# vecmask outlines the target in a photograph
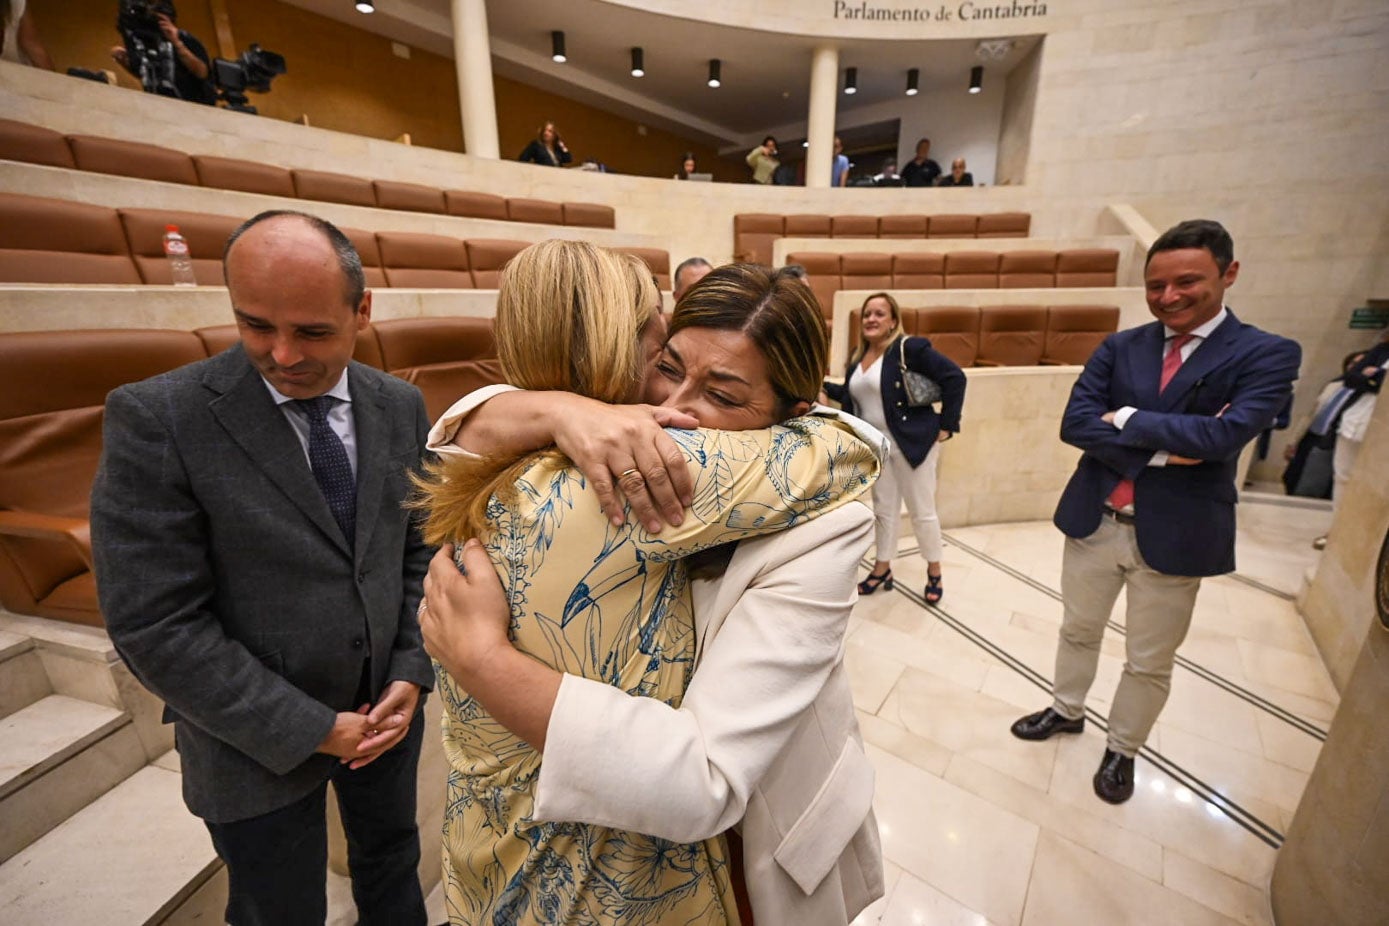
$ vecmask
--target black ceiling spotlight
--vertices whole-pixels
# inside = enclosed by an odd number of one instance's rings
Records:
[[[709,59],[709,66],[708,87],[717,88],[721,86],[721,80],[720,76],[721,70],[721,63],[720,59]]]
[[[907,84],[905,92],[906,96],[914,96],[918,94],[919,90],[918,86],[919,82],[919,69],[915,68],[910,68],[907,73]]]
[[[970,83],[968,93],[975,94],[981,92],[982,86],[982,79],[984,69],[982,65],[976,65],[971,68]]]
[[[565,63],[567,60],[565,49],[565,35],[563,31],[552,31],[551,35],[552,39],[552,60],[558,63]]]
[[[639,78],[644,76],[644,55],[642,47],[633,47],[631,50],[631,76]]]
[[[857,81],[857,67],[847,67],[845,73],[845,79],[843,92],[848,95],[856,94],[857,89],[856,85]]]
[[[355,4],[355,9],[359,12],[365,14],[369,14],[374,12],[374,3],[369,0],[359,0]]]

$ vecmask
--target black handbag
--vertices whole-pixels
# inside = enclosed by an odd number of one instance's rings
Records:
[[[904,336],[901,340],[899,355],[899,363],[901,379],[907,396],[908,404],[913,407],[928,406],[939,402],[943,399],[939,384],[926,375],[909,369],[905,363],[905,351],[907,338]]]

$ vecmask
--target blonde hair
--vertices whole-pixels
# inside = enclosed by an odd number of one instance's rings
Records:
[[[904,335],[900,306],[892,295],[886,292],[877,292],[870,295],[865,299],[860,308],[859,330],[860,342],[850,361],[849,366],[854,366],[862,360],[868,349],[868,342],[861,335],[862,313],[873,299],[883,299],[889,306],[893,322],[893,326],[885,343],[889,346],[896,340]]]
[[[648,270],[638,274],[622,255],[584,242],[551,240],[532,245],[514,256],[500,275],[495,331],[504,381],[523,389],[567,391],[613,404],[631,400],[642,374],[639,340],[656,293]],[[524,471],[542,458],[563,459],[555,450],[546,450],[515,457],[454,457],[427,465],[426,476],[416,480],[420,495],[411,505],[426,512],[422,533],[428,543],[437,544],[476,535],[488,529],[487,508],[494,494],[504,506],[516,498],[515,483]]]

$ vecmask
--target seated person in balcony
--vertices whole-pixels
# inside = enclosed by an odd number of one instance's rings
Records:
[[[974,187],[973,175],[966,171],[966,163],[964,158],[957,158],[952,161],[950,174],[941,177],[937,185],[941,187]]]
[[[26,7],[26,0],[0,0],[0,59],[50,70],[55,69],[51,58],[41,41],[32,17]]]
[[[935,185],[936,181],[942,174],[939,164],[929,157],[931,143],[928,138],[921,138],[916,145],[916,155],[914,159],[904,166],[901,172],[902,185],[909,187],[929,187]]]
[[[196,37],[177,27],[177,13],[174,3],[166,0],[153,5],[160,31],[165,39],[171,44],[174,56],[174,86],[180,99],[208,105],[216,105],[217,95],[211,76],[211,60],[203,44]],[[140,76],[129,60],[125,45],[111,48],[111,57],[136,78]]]
[[[674,179],[681,180],[688,180],[692,174],[696,173],[696,161],[693,153],[687,152],[683,159],[681,169],[674,177]]]
[[[573,161],[572,155],[560,137],[553,122],[547,120],[537,133],[536,139],[532,140],[519,156],[518,160],[545,166],[563,167]]]

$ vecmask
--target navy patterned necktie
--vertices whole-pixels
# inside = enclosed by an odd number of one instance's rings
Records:
[[[308,452],[312,471],[335,519],[339,525],[350,549],[354,545],[355,531],[355,481],[346,450],[341,440],[328,423],[327,415],[335,399],[326,395],[294,401],[306,413],[310,426]]]

